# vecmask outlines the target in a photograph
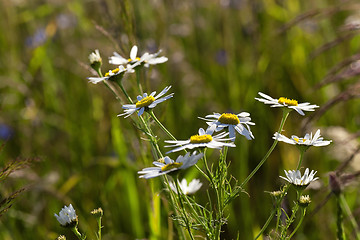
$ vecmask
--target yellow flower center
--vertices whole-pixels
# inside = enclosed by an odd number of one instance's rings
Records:
[[[167,171],[172,169],[181,167],[183,164],[182,162],[178,163],[179,162],[173,162],[175,163],[171,163],[166,165],[162,167],[161,166],[161,171]]]
[[[140,58],[138,57],[137,56],[134,60],[130,58],[129,57],[128,62],[136,61],[140,61]]]
[[[212,141],[212,136],[207,134],[203,135],[194,135],[190,137],[190,143],[207,143]]]
[[[300,138],[299,140],[299,138],[294,138],[295,141],[299,143]],[[302,140],[303,144],[306,140],[307,139],[300,139]]]
[[[152,96],[148,96],[144,98],[136,103],[136,106],[137,108],[146,107],[148,106],[155,101],[155,98]]]
[[[230,113],[224,113],[219,117],[218,121],[224,124],[236,125],[240,123],[240,121],[238,117],[237,116],[237,115]]]
[[[119,72],[120,71],[119,68],[117,68],[115,69],[110,71],[115,74]],[[106,74],[105,72],[105,77],[108,77],[109,76],[109,72],[107,72]]]
[[[164,158],[159,158],[161,159],[156,160],[161,163],[165,163],[165,162]]]
[[[285,104],[291,106],[296,106],[298,105],[298,101],[293,99],[289,99],[284,97],[280,97],[278,100],[278,103]]]

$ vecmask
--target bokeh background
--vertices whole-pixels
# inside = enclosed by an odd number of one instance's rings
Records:
[[[72,203],[79,217],[80,228],[93,240],[96,223],[89,211],[100,206],[104,209],[103,228],[104,239],[176,239],[176,228],[169,217],[171,212],[158,179],[152,180],[155,185],[138,178],[137,171],[151,161],[148,144],[129,119],[118,118],[116,115],[122,112],[121,105],[104,85],[88,83],[87,77],[94,75],[88,65],[88,55],[95,49],[99,49],[104,62],[102,69],[106,71],[112,68],[106,61],[114,50],[126,57],[134,44],[138,45],[140,53],[161,51],[170,61],[142,72],[144,89],[148,92],[173,85],[174,98],[156,108],[155,114],[178,139],[185,139],[196,133],[199,127],[206,127],[204,122],[198,118],[213,112],[249,112],[256,125],[251,128],[256,138],[250,142],[240,136],[236,141],[237,147],[229,150],[230,172],[241,183],[262,158],[272,143],[271,137],[278,127],[282,115],[280,109],[272,109],[254,100],[259,90],[276,98],[283,96],[322,106],[314,113],[307,113],[305,117],[292,112],[287,121],[284,134],[301,136],[320,128],[325,138],[334,140],[330,147],[312,148],[305,155],[304,166],[317,170],[320,180],[306,191],[312,198],[309,213],[294,239],[336,239],[336,215],[335,198],[329,195],[328,173],[335,170],[338,174],[358,174],[360,163],[356,152],[359,147],[359,111],[360,35],[360,5],[357,1],[335,0],[304,1],[300,0],[192,0],[174,1],[150,0],[82,0],[76,1],[32,0],[1,0],[0,44],[0,139],[5,144],[0,153],[0,166],[15,159],[37,159],[27,168],[13,173],[0,184],[0,196],[4,198],[19,188],[27,188],[15,200],[12,207],[0,218],[0,239],[55,239],[60,234],[66,234],[69,239],[74,239],[71,232],[60,227],[54,216],[65,205]],[[273,154],[245,188],[248,194],[241,194],[228,209],[228,223],[224,229],[222,239],[252,239],[265,222],[272,208],[272,199],[266,191],[276,191],[283,183],[278,176],[283,174],[283,169],[295,169],[298,157],[297,148],[279,142]],[[359,197],[358,179],[351,175],[342,189],[355,220],[359,221]],[[137,95],[134,76],[129,75],[123,82],[133,98]],[[354,228],[345,214],[344,226],[349,239],[354,239]],[[155,205],[151,200],[150,186],[158,186],[159,199]],[[206,203],[206,183],[196,198],[199,202]],[[168,138],[158,129],[157,135],[163,140]],[[187,176],[200,178],[195,171],[190,171]],[[292,204],[290,196],[284,208]],[[161,215],[153,215],[153,207]],[[343,168],[338,167],[350,158]]]

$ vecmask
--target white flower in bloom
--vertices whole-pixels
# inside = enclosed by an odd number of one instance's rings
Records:
[[[89,82],[96,84],[100,82],[108,80],[117,77],[121,77],[126,73],[130,73],[134,72],[133,68],[130,66],[129,65],[126,69],[123,65],[119,66],[119,67],[112,70],[108,70],[110,71],[104,74],[106,75],[103,77],[88,77]]]
[[[167,147],[177,147],[172,150],[167,152],[168,153],[179,151],[186,149],[203,148],[207,147],[208,148],[212,148],[219,149],[223,147],[224,146],[235,147],[235,144],[231,142],[232,143],[226,143],[222,141],[229,141],[233,139],[225,138],[229,133],[224,132],[214,136],[212,136],[202,128],[199,129],[199,133],[200,134],[191,136],[189,140],[177,140],[179,141],[171,140],[167,140],[164,142],[174,144],[174,145],[164,146]]]
[[[170,86],[163,88],[163,90],[156,96],[155,97],[156,91],[153,92],[149,95],[145,92],[142,97],[140,94],[137,98],[138,102],[135,104],[127,104],[122,106],[123,110],[124,108],[124,113],[118,115],[116,116],[121,116],[125,115],[125,118],[128,117],[135,112],[139,110],[138,115],[139,116],[143,114],[145,110],[151,109],[155,107],[160,103],[172,97],[173,97],[174,92],[164,97],[161,97],[172,87]]]
[[[188,186],[187,181],[186,179],[182,179],[182,181],[180,182],[177,180],[179,184],[179,186],[183,194],[184,193],[186,195],[190,195],[195,193],[196,192],[201,188],[202,184],[199,179],[193,179],[189,184]],[[177,191],[176,185],[174,182],[170,182],[169,184],[172,191],[174,191],[175,193],[179,193]]]
[[[60,224],[65,227],[72,225],[74,225],[74,227],[77,223],[77,216],[74,209],[72,205],[70,203],[69,207],[65,206],[64,207],[59,213],[59,214],[60,215],[54,214]]]
[[[296,186],[300,186],[304,187],[308,186],[311,182],[315,181],[319,178],[318,177],[314,178],[314,177],[317,172],[317,171],[312,170],[309,174],[309,170],[307,167],[302,177],[301,174],[299,170],[289,170],[288,172],[285,170],[284,170],[286,177],[280,176],[280,178],[281,178]]]
[[[196,164],[198,160],[202,158],[203,154],[202,153],[196,154],[196,151],[190,155],[189,151],[185,156],[180,155],[175,161],[171,159],[167,156],[163,158],[153,162],[153,164],[157,167],[152,167],[146,168],[138,172],[138,174],[143,174],[139,177],[147,179],[157,177],[171,172],[188,168]]]
[[[271,104],[271,107],[286,107],[290,109],[294,109],[296,111],[301,115],[305,115],[303,111],[314,111],[314,108],[320,107],[316,105],[309,105],[311,104],[307,102],[298,104],[298,101],[296,100],[292,100],[282,97],[278,98],[280,99],[275,99],[263,93],[259,92],[258,94],[264,98],[254,98],[257,100],[266,104]]]
[[[302,138],[299,137],[294,135],[291,136],[291,139],[283,135],[278,133],[279,132],[274,133],[273,139],[278,139],[276,140],[280,141],[295,145],[315,146],[326,146],[328,145],[333,141],[329,140],[323,140],[323,137],[320,137],[320,129],[318,129],[314,135],[313,137],[312,134],[313,133],[308,133]]]
[[[229,132],[229,137],[235,141],[235,131],[244,136],[249,140],[250,140],[254,137],[250,129],[249,125],[255,125],[255,123],[251,122],[250,114],[246,112],[243,112],[238,114],[226,113],[221,114],[217,113],[213,113],[212,115],[208,115],[204,118],[199,118],[205,120],[209,126],[207,131],[211,134],[215,131],[217,132],[222,130],[227,127]]]
[[[116,52],[113,52],[114,56],[110,57],[109,59],[109,63],[112,64],[119,65],[132,64],[136,64],[134,67],[139,65],[143,63],[145,67],[149,67],[149,65],[153,65],[162,63],[167,62],[168,58],[163,56],[161,57],[156,57],[160,54],[161,50],[154,54],[144,53],[141,57],[137,57],[138,48],[135,44],[135,46],[133,46],[130,52],[130,58],[126,59]]]
[[[89,55],[89,58],[90,64],[93,64],[97,62],[102,62],[102,60],[98,49],[97,49]]]

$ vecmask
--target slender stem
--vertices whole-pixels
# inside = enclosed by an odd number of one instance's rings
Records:
[[[275,139],[272,145],[268,151],[260,162],[256,167],[244,181],[240,186],[241,188],[245,185],[247,184],[247,183],[259,169],[264,163],[270,155],[274,149],[278,141],[279,140]],[[282,130],[286,120],[289,114],[289,111],[287,110],[283,110],[283,115],[278,132],[280,134]]]
[[[177,180],[176,178],[175,183],[177,189],[177,193],[181,207],[181,208],[183,212],[184,219],[187,229],[192,240],[194,240],[194,238],[192,234],[191,229],[190,223],[187,216],[182,199],[181,194],[182,196],[182,192],[179,185],[178,178]]]
[[[303,158],[304,153],[305,151],[301,149],[300,148],[300,153],[299,160],[296,170],[299,170],[300,169]]]
[[[141,93],[142,94],[143,94],[143,90],[140,82],[140,69],[136,69],[136,74],[137,84],[138,88]]]
[[[217,186],[214,181],[214,177],[209,167],[208,166],[206,156],[206,148],[204,151],[204,157],[203,157],[206,170],[211,183],[216,195],[217,203],[217,208],[218,208],[216,212],[216,220],[217,222],[215,230],[215,239],[220,239],[221,227],[222,209],[219,191]]]
[[[287,230],[294,221],[299,207],[299,203],[297,201],[296,203],[292,210],[292,214],[290,218],[291,219],[287,219],[286,225],[283,229],[280,236],[282,237],[280,238],[283,239],[285,238],[281,238],[286,236],[286,234]]]
[[[148,110],[148,112],[153,119],[166,134],[172,139],[176,141],[177,139],[167,130],[157,118],[151,109],[149,112]]]
[[[346,238],[344,237],[343,222],[343,215],[341,206],[340,201],[340,196],[338,195],[336,196],[337,212],[337,222],[336,220],[337,226],[337,234],[338,240],[342,240]]]
[[[270,223],[276,212],[276,211],[274,208],[266,222],[258,234],[255,238],[255,240],[259,238],[266,229]]]
[[[101,231],[102,227],[101,221],[102,217],[100,217],[97,219],[98,223],[98,230],[97,239],[100,240],[102,239]]]
[[[83,237],[81,234],[78,230],[77,226],[76,226],[72,228],[71,229],[75,235],[76,235],[78,239],[83,240],[87,239],[86,238],[85,234]]]
[[[117,81],[116,81],[121,90],[126,97],[128,101],[132,104],[133,104],[133,102],[131,98],[128,94],[126,90],[124,88],[122,84],[122,82],[123,81],[119,80]]]
[[[340,198],[340,202],[343,208],[348,216],[356,234],[356,239],[358,240],[360,239],[358,225],[349,207],[345,198],[341,193],[339,197]]]
[[[303,210],[303,215],[302,213],[301,218],[298,224],[294,230],[293,231],[288,238],[289,239],[293,238],[292,237],[298,229],[302,223],[306,213],[306,208],[301,209]]]
[[[167,176],[168,175],[164,175],[165,183],[169,192],[170,196],[171,203],[174,209],[177,213],[178,215],[178,212],[176,211],[178,208],[178,206],[175,200],[176,199],[176,195],[174,191],[170,188],[169,180]],[[181,239],[186,239],[185,232],[184,234],[184,229],[179,225],[177,224],[176,226],[179,232],[181,233],[182,237]]]

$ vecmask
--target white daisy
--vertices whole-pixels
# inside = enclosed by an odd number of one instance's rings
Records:
[[[76,226],[77,224],[77,216],[73,207],[71,203],[68,208],[66,205],[59,213],[59,215],[55,214],[54,214],[58,221],[63,227]]]
[[[302,177],[301,174],[299,170],[289,170],[288,172],[285,170],[284,170],[286,177],[280,176],[280,178],[281,178],[296,186],[304,187],[308,186],[311,182],[315,181],[319,178],[318,177],[314,178],[314,177],[317,172],[317,171],[312,170],[309,174],[309,170],[307,167]]]
[[[310,147],[311,146],[326,146],[328,145],[333,141],[329,140],[323,140],[323,137],[320,137],[320,129],[318,129],[314,135],[313,137],[312,134],[313,133],[308,133],[302,138],[299,137],[294,135],[291,136],[291,139],[283,135],[278,133],[279,132],[274,133],[273,139],[277,139],[279,141],[285,142],[294,145],[302,145]]]
[[[120,65],[119,67],[112,70],[108,70],[110,71],[104,74],[106,75],[103,77],[88,77],[90,83],[96,84],[100,82],[108,80],[112,80],[112,78],[119,77],[123,78],[121,77],[126,73],[130,73],[134,72],[133,68],[130,66],[126,68],[124,66]]]
[[[199,190],[201,188],[202,184],[199,179],[193,179],[189,184],[188,186],[187,181],[186,179],[182,179],[182,181],[180,182],[177,180],[182,193],[186,194],[184,195],[189,195],[193,194]],[[178,194],[176,186],[174,182],[170,182],[169,184],[172,191],[173,191]]]
[[[99,62],[100,63],[102,62],[102,58],[101,57],[98,49],[97,49],[89,55],[89,59],[91,65],[92,64]]]
[[[290,109],[294,109],[296,111],[301,115],[305,115],[303,111],[314,111],[314,108],[320,107],[316,105],[311,105],[307,102],[298,104],[298,101],[296,100],[280,97],[279,99],[275,99],[263,93],[259,92],[258,94],[264,98],[254,98],[257,100],[266,104],[272,104],[271,107],[286,107]]]
[[[143,63],[145,67],[149,67],[149,65],[153,65],[162,63],[167,62],[168,58],[163,56],[161,57],[156,57],[160,54],[161,50],[160,50],[156,53],[153,54],[145,53],[140,57],[137,57],[138,48],[135,44],[131,49],[130,54],[130,58],[126,59],[116,52],[113,52],[114,56],[110,57],[109,59],[109,63],[112,64],[118,65],[131,64],[138,64],[134,66],[134,67]]]
[[[172,97],[173,97],[174,92],[164,97],[161,97],[172,87],[170,86],[163,88],[163,90],[156,96],[155,97],[156,91],[153,92],[149,95],[145,92],[142,97],[140,94],[137,98],[138,102],[135,104],[127,104],[122,106],[123,110],[124,108],[124,113],[118,115],[116,116],[121,116],[125,115],[125,118],[128,117],[135,112],[138,111],[138,116],[142,115],[144,112],[146,110],[154,108],[158,104]]]
[[[171,146],[169,145],[164,147],[176,147],[176,148],[172,150],[167,152],[168,153],[179,151],[186,149],[203,148],[208,147],[206,148],[211,148],[220,149],[224,146],[235,147],[235,144],[231,142],[232,143],[226,143],[222,141],[229,141],[234,139],[225,138],[229,133],[224,132],[217,135],[213,136],[208,132],[207,132],[202,128],[200,128],[198,132],[200,134],[191,136],[189,140],[180,140],[176,141],[172,140],[167,140],[164,142],[168,143],[175,144]]]
[[[246,112],[243,112],[238,114],[226,113],[221,114],[217,113],[213,113],[212,115],[208,115],[204,118],[199,118],[205,120],[209,126],[208,130],[211,135],[215,130],[217,132],[222,130],[227,127],[229,132],[229,137],[235,141],[235,130],[240,134],[244,136],[249,140],[253,139],[254,137],[250,129],[249,125],[255,125],[255,123],[251,122],[250,114]],[[244,124],[246,128],[243,126]]]
[[[138,178],[143,178],[147,179],[156,177],[176,171],[188,168],[196,164],[198,160],[202,158],[203,154],[201,153],[197,154],[196,151],[190,155],[189,151],[185,156],[180,155],[175,161],[171,159],[167,156],[157,161],[152,162],[157,167],[152,167],[146,168],[140,171],[138,171],[138,174],[143,174]]]

